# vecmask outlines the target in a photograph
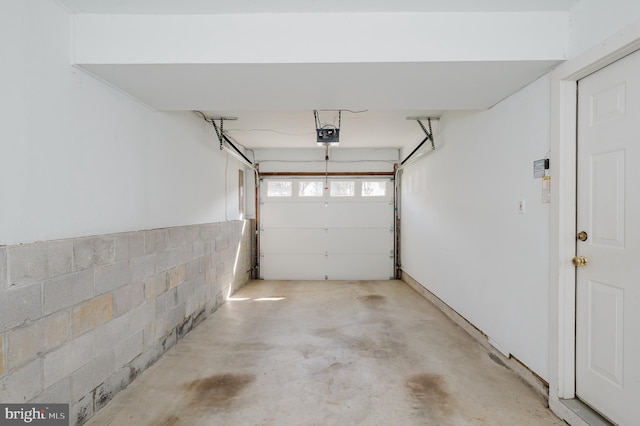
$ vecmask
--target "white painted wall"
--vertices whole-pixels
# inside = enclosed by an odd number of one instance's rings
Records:
[[[71,20],[67,12],[52,0],[0,1],[0,42],[2,94],[0,98],[0,245],[160,227],[230,220],[238,217],[237,187],[238,163],[232,158],[226,166],[226,154],[220,152],[212,128],[191,113],[166,113],[154,111],[70,65]],[[230,202],[225,203],[225,168],[228,169],[228,195]]]
[[[640,1],[634,0],[580,0],[570,11],[569,16],[570,20],[568,58],[574,57],[601,42],[624,28],[640,19]]]
[[[409,231],[402,233],[402,268],[409,274],[487,335],[499,349],[512,354],[543,378],[548,378],[548,253],[549,205],[541,203],[542,181],[533,177],[533,161],[545,157],[549,150],[549,76],[540,79],[487,111],[445,113],[436,130],[436,150],[404,169],[402,177],[402,229]],[[525,214],[518,214],[519,201],[525,199]]]
[[[394,172],[394,164],[399,163],[399,150],[391,148],[369,149],[329,148],[329,161],[327,165],[325,159],[326,149],[322,147],[316,148],[284,149],[256,149],[254,153],[261,172],[374,172]]]

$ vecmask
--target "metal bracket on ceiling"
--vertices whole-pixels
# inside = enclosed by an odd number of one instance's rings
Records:
[[[237,117],[231,117],[216,116],[206,119],[205,120],[211,123],[214,128],[220,144],[220,150],[224,150],[230,153],[235,156],[241,161],[246,162],[248,166],[255,169],[253,162],[234,144],[224,132],[224,121],[234,121],[238,119]],[[232,152],[225,144],[225,142],[234,150]],[[216,120],[220,122],[219,127],[216,123]]]
[[[219,140],[220,144],[220,149],[222,149],[223,143],[227,138],[224,134],[224,121],[234,121],[238,119],[237,117],[225,117],[221,116],[219,117],[212,117],[207,120],[212,124],[215,130]],[[220,122],[219,127],[216,123],[216,120]]]
[[[425,142],[430,141],[431,143],[431,149],[435,151],[435,146],[432,128],[432,120],[437,121],[440,119],[436,117],[406,117],[407,120],[413,120],[417,121],[420,126],[426,135],[426,136],[420,143],[401,163],[401,165],[405,164],[422,146]],[[425,126],[423,122],[425,120],[427,121],[428,129]]]

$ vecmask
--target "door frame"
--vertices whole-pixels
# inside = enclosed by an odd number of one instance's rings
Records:
[[[550,131],[552,191],[551,204],[549,260],[550,272],[549,327],[549,406],[555,414],[574,425],[587,425],[584,421],[561,401],[575,399],[575,268],[570,261],[575,254],[576,213],[577,107],[577,81],[640,49],[640,20],[592,48],[564,63],[551,73]]]
[[[321,172],[299,171],[295,172],[285,171],[259,172],[259,163],[256,163],[255,176],[256,181],[255,192],[256,225],[255,225],[256,265],[254,269],[255,279],[262,279],[260,270],[261,264],[260,248],[261,234],[261,224],[260,211],[262,203],[261,200],[261,188],[262,182],[266,179],[285,179],[289,178],[294,179],[317,178],[335,178],[374,179],[387,180],[389,178],[392,192],[391,197],[393,201],[393,230],[394,234],[393,241],[393,277],[399,280],[397,263],[399,246],[397,244],[398,227],[397,214],[398,210],[397,187],[398,177],[397,172],[398,168],[398,164],[394,163],[394,171],[359,171]]]

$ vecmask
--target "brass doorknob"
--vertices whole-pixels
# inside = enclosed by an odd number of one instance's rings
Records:
[[[588,239],[588,234],[584,231],[582,231],[577,234],[577,239],[584,242],[585,241]]]
[[[588,264],[587,259],[583,256],[574,256],[572,260],[573,265],[577,267],[585,266]]]

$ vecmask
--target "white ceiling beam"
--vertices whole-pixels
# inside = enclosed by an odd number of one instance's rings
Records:
[[[248,64],[429,62],[488,61],[544,61],[565,59],[568,36],[568,13],[556,12],[427,13],[236,14],[224,15],[97,15],[81,14],[73,16],[74,63],[79,64]]]

